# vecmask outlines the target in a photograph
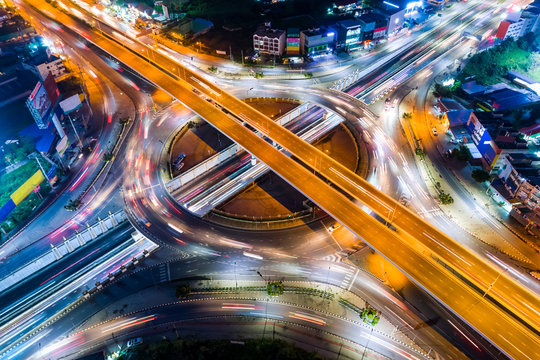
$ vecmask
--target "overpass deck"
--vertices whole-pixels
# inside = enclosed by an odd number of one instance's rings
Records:
[[[180,65],[157,53],[155,60],[144,59],[134,51],[93,32],[90,40],[187,106],[271,168],[284,179],[334,217],[399,268],[414,281],[483,334],[509,356],[519,359],[529,359],[540,358],[540,343],[538,339],[538,298],[533,294],[451,239],[345,168],[252,108],[201,77],[184,68],[176,76],[170,72]],[[266,135],[314,170],[310,169],[282,153],[245,127],[242,123],[247,123]],[[364,204],[392,222],[398,228],[398,232],[392,231],[362,210]],[[39,3],[39,7],[57,14],[62,23],[77,26],[72,19],[46,4]],[[207,101],[193,92],[193,87],[203,92],[213,103]],[[149,61],[158,67],[148,67]],[[27,0],[35,5],[38,0]]]

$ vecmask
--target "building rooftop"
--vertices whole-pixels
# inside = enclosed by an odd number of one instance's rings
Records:
[[[19,132],[20,136],[30,137],[34,139],[35,149],[40,152],[47,153],[51,150],[54,144],[56,137],[56,132],[54,126],[50,126],[46,129],[39,129],[36,123],[32,123],[32,124]]]
[[[440,110],[444,112],[452,110],[465,110],[465,107],[455,100],[450,98],[439,98],[438,103]]]
[[[327,28],[323,27],[319,27],[321,28],[313,28],[305,30],[302,30],[302,34],[303,32],[305,36],[312,36],[325,35],[329,32],[333,32]]]
[[[29,95],[39,79],[30,71],[19,71],[14,73],[0,76],[0,108],[9,104],[14,101]]]
[[[540,123],[538,123],[525,127],[521,128],[519,131],[524,134],[528,136],[534,137],[538,136],[539,133],[540,135]]]
[[[527,92],[523,92],[509,88],[506,88],[487,93],[481,96],[481,98],[490,104],[493,108],[493,109],[501,111],[517,107],[529,103],[533,100],[528,96]]]
[[[279,38],[284,32],[283,30],[273,29],[268,28],[264,27],[258,27],[254,34],[255,35],[262,37],[275,38]]]
[[[507,157],[510,162],[516,162],[526,160],[530,161],[528,162],[535,161],[539,161],[540,159],[538,156],[532,153],[528,152],[523,152],[525,153],[511,153],[507,154]]]
[[[506,199],[510,199],[513,198],[513,194],[507,189],[504,182],[500,178],[494,179],[491,184],[491,185],[500,195]]]
[[[288,28],[287,31],[287,36],[290,37],[298,37],[300,36],[300,32],[299,28]]]
[[[344,28],[353,28],[361,26],[361,24],[358,20],[354,19],[345,19],[347,20],[343,20],[336,23],[337,26],[340,26]]]
[[[486,87],[477,83],[475,80],[473,80],[462,84],[461,87],[464,92],[469,95],[475,95],[481,93],[483,93],[486,89]]]
[[[469,119],[472,112],[472,110],[453,110],[446,112],[446,114],[449,122],[449,126],[452,127],[463,125],[467,123]]]
[[[382,26],[386,26],[388,21],[387,17],[377,12],[370,12],[363,14],[359,17],[357,19],[365,23],[370,23],[375,22],[375,26],[378,27]]]

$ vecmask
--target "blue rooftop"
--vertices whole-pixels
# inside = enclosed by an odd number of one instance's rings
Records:
[[[50,126],[46,129],[39,129],[36,123],[34,123],[19,132],[19,135],[27,137],[31,137],[34,139],[35,149],[40,152],[47,153],[49,152],[54,144],[56,137],[56,132],[54,126]]]

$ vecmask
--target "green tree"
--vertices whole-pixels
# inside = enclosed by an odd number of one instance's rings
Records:
[[[442,84],[436,83],[434,86],[433,94],[435,97],[439,97],[444,98],[451,97],[454,95],[455,89],[454,87],[444,86]]]
[[[476,169],[472,171],[472,178],[476,181],[480,183],[484,182],[489,181],[490,177],[490,174],[484,170]]]
[[[208,71],[213,72],[211,73],[216,73],[218,69],[216,69],[218,68],[214,66],[210,66],[209,68],[208,66]]]
[[[67,210],[70,211],[74,211],[78,209],[81,205],[81,201],[78,199],[74,199],[76,200],[69,200],[68,203],[63,207]]]
[[[375,8],[379,6],[380,6],[383,1],[384,0],[364,0],[362,3],[362,7],[365,8]]]
[[[177,286],[175,290],[175,296],[178,298],[182,299],[188,297],[191,293],[191,288],[189,284],[184,284]]]
[[[4,146],[4,157],[8,163],[16,163],[22,161],[26,159],[28,155],[34,152],[34,140],[30,137],[18,137],[16,142],[13,142]]]
[[[465,145],[462,145],[458,148],[454,148],[452,151],[452,157],[456,158],[461,161],[466,161],[471,160],[472,156],[469,150]]]
[[[105,162],[109,162],[113,160],[114,158],[114,154],[112,152],[108,152],[104,154],[103,155],[102,160]]]
[[[123,125],[124,125],[130,122],[131,121],[131,117],[127,116],[129,117],[124,117],[119,119],[119,123]]]
[[[380,318],[380,314],[373,308],[368,305],[363,309],[362,310],[360,314],[360,318],[364,321],[363,322],[371,325],[374,326],[379,322]]]
[[[439,199],[443,205],[448,205],[453,203],[454,201],[454,200],[451,195],[448,194],[443,191],[441,191],[439,195]]]
[[[533,64],[533,58],[532,54],[539,51],[540,41],[534,34],[527,34],[516,41],[510,38],[504,41],[498,45],[486,51],[478,53],[469,59],[458,78],[462,80],[472,76],[478,82],[485,85],[488,85],[500,82],[507,74],[509,70],[514,70],[526,72],[530,69]]]
[[[284,291],[284,287],[282,281],[269,281],[267,284],[267,292],[269,296],[277,296],[282,295]]]

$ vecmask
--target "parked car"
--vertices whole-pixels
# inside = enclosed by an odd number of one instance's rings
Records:
[[[438,133],[435,127],[434,129],[433,127],[432,132],[434,136],[438,136]]]

